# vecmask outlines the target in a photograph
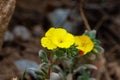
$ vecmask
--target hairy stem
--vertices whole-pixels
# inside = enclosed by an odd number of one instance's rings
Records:
[[[49,62],[50,60],[50,65],[48,71],[48,77],[50,80],[51,68],[52,64],[53,66],[53,53],[50,53]]]

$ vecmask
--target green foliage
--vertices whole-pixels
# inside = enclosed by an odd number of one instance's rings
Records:
[[[47,72],[43,69],[40,71],[35,71],[35,74],[38,76],[36,77],[42,80],[46,80],[44,79],[48,78]]]
[[[82,77],[83,79],[81,80],[89,80],[90,76],[90,73],[88,72],[83,71],[82,73]]]
[[[75,45],[71,46],[70,48],[66,49],[67,57],[69,58],[77,56],[77,55],[79,51],[76,47]]]
[[[91,64],[85,64],[81,66],[80,66],[76,69],[74,74],[79,73],[80,74],[77,79],[78,80],[89,80],[91,78],[90,74],[91,76],[90,72],[91,74],[91,70],[96,70],[97,68],[97,67]]]
[[[25,70],[22,76],[21,80],[25,80],[26,70]]]
[[[96,30],[88,31],[86,30],[84,34],[82,35],[87,35],[88,36],[92,39],[95,39],[96,35]]]
[[[48,69],[50,65],[47,63],[42,63],[41,65],[40,63],[39,70],[35,70],[35,74],[36,74],[38,79],[43,80],[48,79],[48,72],[47,74],[48,70]]]
[[[56,49],[58,50],[54,50],[54,54],[58,57],[60,58],[61,57],[65,56],[64,52],[65,54],[64,50],[60,49]]]
[[[76,57],[79,51],[76,47],[77,46],[73,45],[71,47],[66,49],[64,48],[54,49],[56,50],[50,51],[52,52],[58,57],[56,58],[60,58],[58,59],[63,58],[61,59],[65,58],[63,59],[67,58],[66,59],[75,57],[75,55]]]
[[[48,63],[49,62],[46,52],[45,52],[42,50],[40,50],[39,53],[39,57],[41,58],[42,62]]]

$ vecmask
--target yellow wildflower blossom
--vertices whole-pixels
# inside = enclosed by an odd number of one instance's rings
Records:
[[[75,36],[75,43],[77,46],[77,47],[80,51],[80,53],[81,51],[83,55],[87,54],[89,52],[93,49],[94,45],[94,44],[91,40],[89,36],[83,35],[81,36]]]
[[[68,48],[72,45],[73,45],[75,40],[74,39],[73,35],[69,33],[61,33],[59,32],[55,35],[54,35],[52,40],[54,44],[56,44],[58,47],[63,48]]]
[[[47,48],[48,49],[52,50],[56,48],[57,48],[57,46],[53,44],[51,40],[46,37],[43,37],[41,40],[41,42],[42,46]]]
[[[73,46],[75,39],[74,41],[74,36],[66,31],[65,29],[60,28],[56,28],[53,33],[55,33],[50,37],[53,39],[51,39],[53,43],[59,47],[60,48],[69,48],[72,44]]]
[[[46,37],[50,37],[53,36],[54,33],[56,29],[52,27],[53,28],[51,28],[47,31],[45,35]]]
[[[59,28],[51,28],[46,32],[45,36],[41,41],[41,43],[43,47],[47,47],[49,49],[54,49],[58,47],[61,48],[68,48],[72,45],[74,44],[75,40],[74,41],[74,36],[66,31],[65,29]]]

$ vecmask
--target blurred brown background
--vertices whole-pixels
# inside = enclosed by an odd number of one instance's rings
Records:
[[[80,15],[79,8],[79,0],[17,0],[16,3],[16,7],[13,15],[8,27],[8,29],[6,33],[2,50],[2,54],[0,54],[0,80],[9,80],[13,77],[17,77],[16,76],[20,77],[22,73],[23,72],[19,70],[15,64],[16,61],[21,60],[28,60],[40,63],[40,60],[38,56],[38,51],[42,48],[40,45],[40,38],[45,35],[44,34],[47,29],[52,26],[58,27],[62,27],[66,29],[70,32],[76,35],[77,34],[82,34],[85,30],[83,21]],[[102,43],[100,44],[104,47],[105,51],[104,56],[106,61],[105,66],[106,71],[108,71],[107,74],[108,79],[103,72],[99,80],[120,80],[120,0],[84,0],[84,11],[90,25],[92,29],[96,29],[97,31],[97,39],[100,39]]]

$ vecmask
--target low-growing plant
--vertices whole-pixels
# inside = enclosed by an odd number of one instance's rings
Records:
[[[41,45],[46,49],[44,50],[40,50],[39,52],[39,56],[42,62],[39,67],[39,70],[35,69],[30,69],[33,70],[34,70],[37,77],[36,76],[36,80],[96,80],[91,75],[92,70],[97,68],[95,65],[91,64],[84,63],[78,64],[76,63],[84,57],[89,58],[94,55],[94,58],[91,60],[95,61],[96,60],[99,53],[103,53],[103,49],[100,45],[100,41],[96,39],[96,32],[95,30],[89,31],[85,31],[82,35],[78,35],[76,36],[66,31],[65,29],[61,28],[54,28],[52,27],[46,32],[44,37],[42,37],[40,41]]]

